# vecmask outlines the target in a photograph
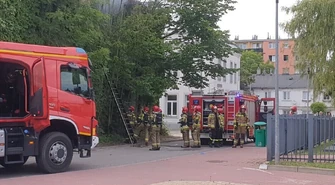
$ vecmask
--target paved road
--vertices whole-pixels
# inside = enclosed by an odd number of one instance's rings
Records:
[[[189,149],[185,150],[180,147],[182,143],[180,140],[176,142],[172,142],[164,143],[162,145],[164,152],[152,152],[148,151],[150,147],[133,147],[129,145],[118,146],[110,147],[103,147],[95,149],[92,154],[92,158],[82,159],[75,152],[73,162],[71,166],[70,171],[76,171],[109,167],[126,165],[146,162],[151,161],[171,158],[179,156],[188,155],[212,150],[206,147],[200,149]],[[22,176],[33,175],[39,175],[38,170],[35,164],[35,160],[32,156],[28,161],[26,165],[20,170],[14,173],[6,171],[0,167],[0,179],[7,178]]]
[[[319,175],[288,172],[272,172],[259,170],[257,166],[265,160],[266,148],[256,148],[250,145],[242,149],[238,148],[234,149],[228,147],[216,149],[203,148],[199,150],[183,150],[175,145],[179,143],[171,143],[162,147],[162,151],[156,152],[150,152],[145,148],[116,147],[99,149],[95,153],[95,157],[91,159],[85,160],[80,164],[76,158],[70,172],[58,174],[33,176],[34,175],[27,176],[29,170],[34,170],[34,166],[28,165],[25,173],[17,171],[16,176],[24,176],[26,177],[9,178],[9,175],[1,175],[0,185],[72,185],[140,185],[151,185],[155,184],[168,185],[189,185],[190,183],[200,185],[218,185],[229,184],[221,181],[251,185],[333,185],[335,180],[335,176],[325,176]],[[185,182],[188,181],[215,181],[216,183],[207,183]],[[75,171],[83,168],[89,168],[90,170]]]

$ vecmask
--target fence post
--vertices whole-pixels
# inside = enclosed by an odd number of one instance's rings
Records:
[[[308,162],[312,163],[313,161],[313,157],[314,141],[314,115],[309,115],[308,118],[308,147]]]
[[[267,134],[267,161],[272,161],[273,157],[272,149],[272,145],[273,143],[272,144],[273,139],[271,138],[275,137],[271,134],[273,133],[272,131],[274,127],[273,126],[273,115],[271,114],[267,114],[267,128],[266,126]]]

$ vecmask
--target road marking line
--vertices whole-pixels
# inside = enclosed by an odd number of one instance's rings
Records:
[[[266,173],[270,175],[273,175],[273,173],[266,171],[254,168],[243,167],[244,170],[249,170],[261,172]]]

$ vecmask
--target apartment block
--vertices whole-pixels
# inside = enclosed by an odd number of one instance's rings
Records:
[[[267,39],[258,39],[258,35],[253,35],[251,40],[240,40],[237,35],[233,41],[236,45],[238,47],[245,50],[253,50],[253,51],[262,53],[264,61],[265,62],[269,61],[274,63],[276,60],[276,44],[275,39],[272,39],[268,37]],[[294,41],[291,39],[279,39],[279,74],[296,74],[300,73],[295,69],[295,64],[296,58],[294,55],[293,51]]]

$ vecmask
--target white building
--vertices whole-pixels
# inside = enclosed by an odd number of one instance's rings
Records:
[[[299,74],[294,75],[279,75],[279,114],[288,114],[291,106],[297,106],[298,110],[298,114],[303,114],[307,113],[308,82],[307,78],[301,78]],[[255,77],[255,83],[251,84],[251,87],[253,94],[257,95],[261,98],[271,98],[275,97],[275,76],[270,74],[260,74]],[[335,111],[331,106],[331,100],[329,96],[322,94],[318,96],[314,101],[313,98],[313,90],[310,86],[309,103],[310,106],[314,102],[324,102],[327,106],[329,111],[334,115]],[[273,106],[271,103],[267,106]]]
[[[188,95],[192,93],[192,90],[200,90],[198,89],[192,88],[182,85],[178,85],[179,89],[167,90],[166,95],[160,98],[159,102],[163,113],[166,117],[165,118],[166,121],[171,123],[173,122],[177,122],[182,112],[182,107],[187,106],[188,99]],[[205,94],[212,93],[218,91],[223,92],[227,92],[231,90],[240,90],[240,79],[239,72],[233,74],[225,76],[224,78],[220,77],[213,79],[209,77],[209,85],[206,89],[202,89]],[[236,69],[240,68],[240,62],[241,54],[236,53],[225,59],[225,61],[216,59],[213,63],[219,64],[226,68],[236,68]],[[182,76],[182,72],[178,72],[178,77]]]

